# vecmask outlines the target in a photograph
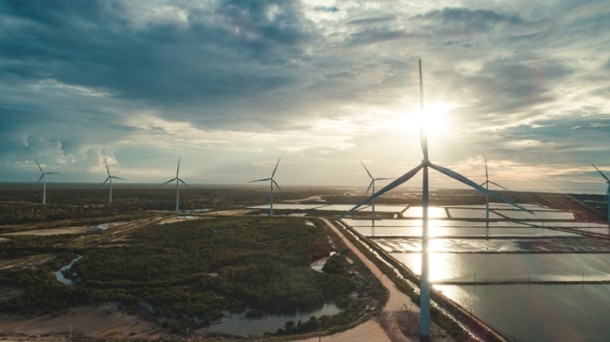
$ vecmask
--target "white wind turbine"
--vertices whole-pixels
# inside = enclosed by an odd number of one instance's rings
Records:
[[[350,213],[357,209],[364,204],[369,202],[409,180],[423,169],[422,206],[422,260],[420,282],[420,336],[425,339],[430,338],[430,299],[428,237],[428,224],[429,190],[428,169],[431,168],[482,192],[493,196],[522,210],[533,213],[521,206],[513,203],[503,197],[488,190],[456,172],[449,169],[432,163],[428,157],[428,148],[426,126],[420,127],[420,143],[424,159],[420,164],[381,189],[376,193],[365,199],[349,210],[346,214]],[[423,88],[423,84],[421,68],[421,60],[419,60],[420,102],[420,106],[421,114],[424,115]]]
[[[179,183],[181,183],[188,187],[189,187],[179,176],[180,162],[180,158],[179,156],[177,169],[176,173],[176,177],[175,177],[160,185],[164,185],[169,183],[173,181],[176,181],[176,213],[180,212],[179,211]]]
[[[373,195],[375,192],[375,181],[382,180],[388,180],[393,178],[374,178],[363,162],[361,161],[362,166],[363,166],[371,180],[369,186],[366,191],[365,196],[368,194],[371,189]],[[374,198],[371,202],[372,210],[372,235],[374,238],[375,232],[375,201]]]
[[[593,164],[591,164],[606,181],[607,181],[608,187],[606,195],[606,197],[608,208],[608,224],[610,228],[610,179],[603,173]]]
[[[275,174],[281,158],[279,158],[274,169],[270,178],[267,178],[250,181],[251,182],[271,181],[270,182],[270,208],[269,215],[273,217],[273,191],[274,185],[279,189],[277,190],[281,190],[280,186],[277,183],[273,178]]]
[[[109,170],[109,167],[108,167],[106,158],[104,158],[104,164],[105,164],[108,176],[104,182],[101,184],[103,185],[107,182],[109,182],[109,198],[108,205],[110,206],[112,202],[112,189],[113,189],[112,185],[112,181],[113,179],[124,180],[126,181],[126,179],[120,177],[114,176],[112,176]]]
[[[42,204],[45,205],[46,203],[46,176],[52,174],[59,174],[59,172],[47,172],[43,171],[42,167],[36,159],[34,159],[39,168],[41,175],[38,181],[39,183],[42,179],[43,183],[43,189]]]
[[[492,184],[497,186],[505,190],[510,191],[510,190],[503,186],[493,181],[489,180],[487,163],[487,159],[485,157],[485,173],[486,179],[482,184],[481,182],[481,186],[485,186],[487,191],[489,191],[489,184]],[[486,232],[487,238],[489,235],[489,195],[490,194],[486,193]]]

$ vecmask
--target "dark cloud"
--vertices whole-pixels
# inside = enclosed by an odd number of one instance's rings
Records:
[[[509,15],[500,13],[490,10],[459,8],[446,8],[439,10],[434,10],[422,15],[415,16],[415,19],[431,20],[436,24],[450,30],[481,32],[486,32],[500,25],[519,25],[525,23],[520,17],[513,15]]]
[[[306,22],[302,19],[296,3],[279,1],[224,1],[214,12],[215,20],[209,20],[201,13],[192,10],[189,17],[190,22],[184,26],[160,23],[154,23],[135,31],[123,17],[122,2],[107,7],[105,3],[57,1],[52,4],[36,2],[5,2],[2,7],[5,11],[3,17],[17,23],[19,30],[3,37],[0,53],[8,62],[8,68],[3,68],[2,73],[25,79],[52,79],[68,84],[107,89],[114,97],[147,101],[161,106],[188,105],[211,106],[208,115],[215,115],[214,105],[232,99],[255,96],[262,96],[298,81],[298,76],[290,69],[291,60],[300,58],[301,46],[311,38]]]
[[[328,12],[330,12],[334,13],[339,11],[339,8],[336,6],[316,6],[314,9],[317,11]]]
[[[463,94],[467,96],[464,102],[471,104],[463,108],[463,114],[469,121],[484,120],[489,124],[500,124],[516,117],[510,115],[532,116],[531,112],[536,106],[555,101],[559,95],[553,92],[554,86],[563,81],[575,71],[559,60],[550,60],[536,61],[500,58],[485,64],[482,69],[475,74],[469,75],[459,75],[456,86],[464,90]]]
[[[501,144],[496,144],[494,149],[505,155],[511,155],[515,161],[531,161],[542,160],[548,164],[564,164],[573,163],[577,165],[585,165],[595,160],[603,161],[607,159],[608,153],[608,148],[599,142],[605,141],[610,134],[610,116],[606,114],[598,114],[592,115],[576,114],[535,121],[527,125],[520,125],[503,130],[498,141],[513,143],[511,149]],[[598,113],[598,109],[584,108],[578,112],[585,113],[589,111]],[[520,145],[519,142],[525,142],[532,141],[530,145]]]

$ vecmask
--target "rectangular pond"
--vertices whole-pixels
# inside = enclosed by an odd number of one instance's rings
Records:
[[[563,285],[497,285],[475,286],[435,285],[433,287],[492,326],[511,341],[607,341],[610,334],[610,324],[606,324],[605,320],[610,312],[610,284]]]
[[[432,239],[429,242],[429,247],[431,252],[456,253],[522,253],[526,252],[545,253],[610,253],[610,243],[606,240],[597,239],[580,236],[578,237],[546,238],[538,238],[496,239],[492,238],[488,239],[454,238]],[[373,241],[389,253],[419,253],[421,250],[421,238],[383,238],[374,238]]]
[[[465,254],[443,253],[430,253],[430,281],[529,281],[574,281],[587,280],[591,281],[610,280],[610,254],[553,254],[549,253],[541,254]],[[421,253],[389,253],[396,259],[405,265],[418,275],[421,271]]]
[[[487,230],[484,226],[478,227],[461,227],[431,226],[429,229],[429,237],[484,237],[488,236],[493,237],[559,237],[578,236],[580,234],[539,227],[530,227],[526,226],[516,227],[491,227]],[[422,233],[422,229],[419,225],[407,227],[394,227],[380,226],[376,225],[374,230],[372,226],[356,226],[352,228],[364,236],[403,237],[421,237]]]

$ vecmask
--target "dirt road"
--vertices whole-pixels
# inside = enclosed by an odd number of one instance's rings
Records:
[[[320,341],[348,342],[361,341],[419,341],[419,307],[412,302],[410,298],[398,290],[393,282],[385,276],[377,266],[363,254],[360,251],[352,242],[345,237],[344,232],[327,219],[322,218],[326,225],[334,231],[342,240],[345,244],[372,272],[387,290],[389,294],[388,300],[381,313],[376,319],[372,319],[350,330],[334,335],[311,338],[303,341],[311,342]],[[432,341],[453,341],[453,339],[447,336],[441,328],[433,323],[431,331]]]

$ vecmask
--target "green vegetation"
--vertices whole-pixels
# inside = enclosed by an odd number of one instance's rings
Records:
[[[225,311],[246,313],[248,317],[312,309],[334,301],[343,311],[337,316],[313,318],[306,322],[293,322],[277,333],[292,334],[352,324],[371,308],[380,306],[378,301],[384,299],[384,292],[360,263],[347,261],[350,256],[337,254],[331,258],[325,272],[316,272],[309,267],[310,263],[329,254],[333,247],[334,236],[322,225],[308,225],[303,218],[211,218],[161,225],[151,225],[129,232],[128,241],[67,253],[64,247],[53,251],[62,253],[57,259],[36,269],[6,270],[0,272],[0,286],[28,289],[20,295],[6,300],[0,304],[0,311],[8,313],[58,313],[77,305],[94,305],[109,302],[118,302],[127,311],[138,314],[172,331],[183,331],[187,326],[193,329],[203,327],[223,316]],[[30,248],[32,253],[41,253],[56,245],[52,240],[20,239],[0,244],[0,253],[7,255],[24,255]],[[62,286],[52,274],[77,253],[84,256],[73,268],[78,276],[74,286]]]
[[[112,206],[107,206],[108,194],[107,186],[88,184],[68,184],[48,183],[47,188],[47,206],[41,206],[41,184],[0,184],[0,225],[31,223],[48,223],[52,221],[65,220],[107,219],[113,217],[146,215],[146,210],[173,210],[175,206],[175,189],[171,186],[124,184],[119,183],[114,185]],[[220,187],[194,186],[180,192],[181,210],[198,210],[202,209],[223,210],[268,203],[268,190],[266,186],[256,187],[244,187],[228,186]],[[501,195],[516,203],[536,203],[558,209],[573,211],[578,219],[605,222],[607,205],[603,195],[519,192],[497,191]],[[365,189],[336,189],[325,187],[287,187],[275,197],[277,201],[293,201],[297,200],[301,203],[354,204],[361,200]],[[485,195],[474,190],[454,189],[441,189],[430,192],[430,205],[485,204]],[[421,194],[418,190],[386,194],[377,200],[377,204],[409,205],[414,206],[421,205]],[[379,217],[385,217],[384,213],[378,213]],[[336,214],[328,212],[329,216]]]

